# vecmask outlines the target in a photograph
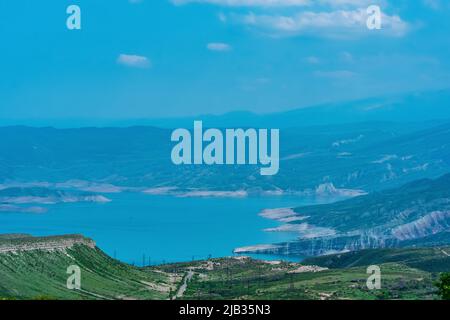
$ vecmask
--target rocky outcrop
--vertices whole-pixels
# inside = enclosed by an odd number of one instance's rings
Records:
[[[91,248],[95,248],[97,246],[93,240],[84,237],[80,235],[66,235],[68,236],[44,237],[32,237],[0,239],[0,254],[9,253],[15,253],[23,251],[44,250],[44,251],[65,250],[71,248],[76,245],[83,245]]]
[[[282,255],[318,256],[323,255],[367,249],[391,247],[395,247],[399,245],[400,242],[398,240],[364,234],[358,235],[346,235],[326,237],[320,237],[312,239],[300,239],[295,241],[280,243],[269,247],[259,246],[240,248],[236,249],[234,253],[258,253]]]

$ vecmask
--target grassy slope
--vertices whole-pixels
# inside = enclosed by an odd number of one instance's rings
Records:
[[[380,249],[364,250],[342,254],[338,254],[307,259],[303,263],[317,265],[330,268],[348,268],[378,264],[389,263],[401,263],[410,267],[419,269],[430,272],[448,272],[450,268],[450,245],[445,247],[423,248],[386,249]]]
[[[174,290],[176,286],[173,282],[175,275],[170,275],[156,271],[142,270],[119,262],[107,256],[100,249],[93,249],[83,245],[76,245],[72,248],[62,251],[41,251],[37,250],[17,253],[0,254],[0,297],[27,299],[41,297],[46,297],[62,299],[125,299],[129,298],[146,299],[168,299],[170,287]],[[81,291],[71,291],[66,288],[67,275],[66,270],[69,265],[78,265],[81,269]]]
[[[250,260],[241,261],[234,259],[212,260],[215,264],[214,270],[208,270],[205,266],[197,265],[194,275],[183,298],[188,299],[255,299],[259,300],[296,299],[308,300],[327,299],[362,299],[366,300],[385,299],[436,299],[435,290],[433,286],[434,276],[430,273],[398,264],[381,264],[382,276],[382,290],[368,290],[366,284],[368,276],[364,267],[345,269],[327,270],[314,273],[290,273],[296,266],[286,263],[274,266],[260,261]]]
[[[440,248],[410,249],[370,250],[310,259],[303,264],[327,266],[331,269],[316,272],[292,273],[301,265],[292,263],[283,262],[276,264],[245,258],[228,258],[164,265],[156,267],[138,268],[122,263],[107,256],[99,248],[91,248],[85,245],[75,245],[71,249],[50,251],[34,250],[17,253],[0,253],[0,297],[23,299],[46,297],[60,299],[166,299],[174,295],[175,289],[180,286],[182,277],[192,270],[194,274],[182,299],[429,299],[437,298],[433,284],[439,272],[449,270],[449,258],[445,253],[450,252],[450,247]],[[382,279],[382,290],[367,290],[366,283],[367,278],[366,265],[377,264],[381,267]],[[67,268],[71,265],[78,265],[82,271],[82,291],[71,291],[66,288]]]
[[[214,269],[208,268],[206,262],[199,262],[194,265],[186,265],[185,268],[194,268],[195,274],[188,287],[183,299],[258,299],[265,300],[288,299],[361,299],[367,300],[384,299],[437,299],[436,290],[433,285],[436,275],[422,270],[411,268],[402,264],[390,263],[380,265],[382,274],[382,290],[368,290],[366,284],[368,276],[366,267],[358,267],[346,269],[331,269],[318,272],[296,273],[289,272],[298,268],[298,264],[283,263],[276,265],[250,259],[241,260],[233,259],[215,259],[209,262],[214,264]]]

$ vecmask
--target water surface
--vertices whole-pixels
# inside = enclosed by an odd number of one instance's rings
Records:
[[[53,235],[77,233],[93,238],[99,247],[110,255],[125,262],[142,265],[145,257],[145,264],[186,261],[211,257],[231,256],[233,248],[258,244],[270,244],[294,239],[296,235],[292,233],[264,232],[263,229],[278,226],[278,222],[262,218],[258,214],[262,209],[288,207],[319,202],[312,198],[286,197],[213,198],[179,198],[168,196],[153,196],[135,193],[108,194],[112,202],[106,203],[68,203],[48,206],[48,212],[41,214],[11,213],[0,213],[0,233],[29,233],[33,235]],[[265,255],[259,258],[276,259],[281,257]],[[300,260],[301,257],[291,257],[290,260]]]

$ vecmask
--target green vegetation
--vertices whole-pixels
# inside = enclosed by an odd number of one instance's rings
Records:
[[[216,259],[206,262],[200,262],[190,267],[196,273],[189,283],[183,299],[251,299],[266,300],[289,299],[301,300],[356,299],[370,300],[383,299],[437,299],[436,290],[433,286],[433,274],[399,264],[384,264],[380,266],[382,271],[382,290],[369,290],[366,285],[368,275],[365,267],[360,267],[345,269],[326,270],[315,272],[298,272],[299,264],[283,263],[276,265],[267,262],[248,259],[231,259]]]
[[[438,291],[434,284],[441,272],[450,271],[450,247],[446,247],[423,248],[383,249],[366,250],[306,259],[302,262],[302,266],[315,266],[315,272],[303,272],[299,264],[283,262],[277,264],[245,258],[215,259],[205,262],[198,262],[194,264],[179,264],[177,268],[196,271],[183,298],[188,299],[362,299],[366,300],[377,299],[439,299]],[[368,276],[366,268],[370,265],[379,265],[381,272],[381,290],[369,290],[366,285]],[[445,283],[449,278],[442,278],[441,283]],[[325,270],[320,268],[330,268]]]
[[[437,284],[438,290],[439,288],[439,293],[442,299],[446,300],[450,300],[450,273],[444,273],[442,274],[441,274],[439,282]]]
[[[307,259],[302,264],[277,261],[263,261],[241,256],[139,268],[122,263],[108,256],[95,246],[92,240],[79,236],[67,236],[40,238],[7,235],[0,237],[0,246],[4,251],[0,253],[0,300],[29,299],[43,300],[52,299],[170,299],[175,297],[179,299],[259,299],[263,300],[280,299],[362,299],[366,300],[385,299],[435,299],[448,297],[450,275],[442,274],[439,281],[439,273],[449,270],[449,247],[429,248],[366,250],[355,252]],[[374,264],[381,267],[381,290],[371,290],[367,289],[367,266]],[[66,284],[68,277],[67,268],[75,264],[81,268],[81,290],[68,290]],[[26,245],[25,249],[15,250],[9,246],[14,242],[18,247]],[[43,243],[47,245],[44,250],[34,248]],[[48,245],[56,245],[52,250]]]
[[[11,299],[141,299],[167,299],[179,280],[178,275],[165,273],[155,270],[144,270],[122,263],[107,256],[101,250],[81,244],[76,244],[72,247],[62,250],[58,249],[53,251],[39,250],[22,251],[17,253],[0,253],[0,297]],[[68,276],[67,268],[72,265],[78,265],[82,271],[81,276],[82,290],[68,290],[66,284]]]
[[[450,270],[450,246],[443,247],[423,248],[382,249],[378,249],[362,250],[353,252],[310,258],[303,261],[302,263],[316,265],[329,268],[349,268],[363,266],[374,265],[386,263],[401,263],[409,267],[431,272],[444,272]]]

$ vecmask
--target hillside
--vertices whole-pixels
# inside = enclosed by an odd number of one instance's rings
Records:
[[[276,299],[334,300],[351,299],[365,300],[388,299],[400,299],[413,300],[438,299],[434,284],[440,272],[448,272],[450,268],[450,247],[402,249],[382,249],[366,250],[350,253],[312,258],[304,260],[301,264],[277,261],[268,261],[256,260],[243,256],[228,258],[177,264],[179,270],[194,271],[193,276],[182,299]],[[366,283],[368,276],[367,267],[374,264],[379,266],[382,275],[381,282],[381,290],[368,290]],[[161,266],[162,270],[168,270],[174,266]]]
[[[5,235],[0,238],[0,253],[6,253],[29,252],[39,250],[49,251],[54,250],[60,250],[64,251],[79,245],[94,249],[96,246],[95,242],[89,239],[79,235],[69,235],[45,237],[34,237],[26,235],[13,234],[11,235]]]
[[[444,245],[450,243],[450,173],[434,180],[426,179],[413,182],[397,188],[370,194],[331,204],[310,206],[295,208],[289,215],[290,222],[273,231],[290,231],[299,233],[299,240],[288,243],[279,244],[268,249],[261,249],[257,247],[238,249],[238,252],[272,252],[291,255],[299,254],[311,256],[337,252],[354,251],[363,249],[433,245]]]
[[[443,247],[421,248],[384,249],[372,249],[318,257],[310,258],[303,261],[306,264],[312,264],[333,269],[338,269],[351,268],[372,265],[376,265],[390,263],[400,263],[412,268],[418,269],[429,272],[448,272],[450,269],[450,246]]]
[[[2,235],[0,239],[0,246],[10,246],[10,251],[0,253],[0,298],[15,299],[165,299],[176,297],[182,299],[308,299],[322,300],[331,299],[437,299],[436,290],[433,284],[438,272],[448,268],[448,257],[443,255],[436,249],[422,249],[412,252],[375,250],[370,256],[376,256],[378,260],[368,259],[360,263],[348,263],[349,259],[345,258],[346,264],[328,263],[337,259],[333,256],[297,263],[255,260],[242,256],[138,268],[122,263],[107,256],[89,239],[77,235],[37,238],[25,235]],[[367,262],[379,262],[383,274],[381,290],[368,290],[366,284],[367,277],[366,266]],[[70,290],[66,289],[67,267],[75,264],[81,268],[81,290]],[[430,272],[428,268],[431,261],[441,268]],[[414,267],[410,263],[413,257],[416,263]],[[367,252],[362,252],[361,256],[367,256]],[[186,287],[182,289],[182,283],[186,283]]]
[[[400,264],[390,263],[380,265],[382,276],[382,290],[369,290],[366,285],[368,276],[366,267],[356,267],[345,269],[333,269],[317,271],[307,271],[308,269],[297,264],[266,262],[244,258],[239,259],[215,259],[209,263],[214,265],[213,270],[205,263],[196,265],[194,275],[188,286],[183,299],[219,299],[284,300],[367,300],[390,299],[422,300],[437,299],[436,290],[432,284],[437,275]]]
[[[96,247],[94,242],[81,236],[71,235],[67,236],[37,238],[31,237],[9,236],[0,238],[0,297],[7,298],[27,299],[42,298],[65,299],[167,299],[170,295],[170,291],[175,289],[180,278],[176,273],[170,274],[154,270],[143,270],[120,262],[109,257]],[[82,271],[81,278],[82,287],[80,291],[67,290],[66,282],[69,275],[65,272],[70,265],[78,265]]]

